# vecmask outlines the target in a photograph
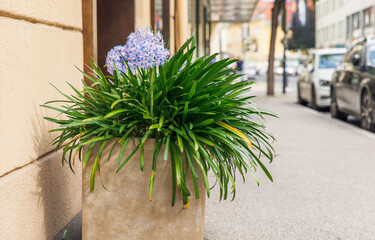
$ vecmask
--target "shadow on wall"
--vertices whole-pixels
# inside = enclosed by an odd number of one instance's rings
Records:
[[[50,148],[47,144],[52,144],[51,137],[48,132],[54,126],[42,118],[47,115],[38,113],[42,112],[36,109],[36,118],[31,118],[33,129],[33,135],[34,149],[37,156],[43,156],[36,161],[36,163],[39,167],[39,171],[37,175],[37,193],[31,193],[39,196],[38,206],[39,210],[44,212],[44,225],[45,239],[52,239],[79,211],[73,212],[74,204],[77,205],[77,201],[81,202],[81,192],[76,190],[82,189],[80,184],[73,184],[78,186],[69,186],[72,182],[73,178],[80,177],[81,164],[76,164],[76,174],[80,176],[72,176],[73,174],[67,165],[62,166],[61,157],[61,151],[54,153],[50,152],[46,154],[46,149]],[[71,199],[73,195],[75,199]]]

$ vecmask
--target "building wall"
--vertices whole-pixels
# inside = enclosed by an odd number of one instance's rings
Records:
[[[357,1],[344,0],[345,7],[346,25],[346,38],[347,42],[350,42],[361,36],[375,36],[375,17],[374,12],[375,4],[375,0]],[[370,25],[365,25],[365,9],[372,8],[371,16],[369,20],[370,20]],[[355,27],[353,23],[356,17],[359,18],[357,24],[358,22],[358,28]]]
[[[271,26],[270,22],[266,19],[262,18],[258,18],[250,21],[249,24],[249,35],[250,43],[248,55],[248,59],[253,62],[264,62],[268,61],[269,55],[270,44],[271,32]],[[282,43],[282,39],[284,38],[284,34],[280,26],[278,26],[276,34],[275,47],[275,59],[282,59],[284,47]]]
[[[345,8],[345,4],[344,0],[321,0],[316,2],[316,48],[322,48],[333,47],[337,45],[344,45],[346,41],[345,30],[346,32],[346,23]]]
[[[69,82],[79,89],[81,85],[82,74],[74,67],[83,68],[84,46],[86,60],[93,58],[97,61],[98,36],[103,35],[97,28],[97,1],[67,0],[0,0],[0,50],[0,171],[0,239],[51,239],[81,210],[82,182],[81,165],[77,158],[75,164],[75,175],[70,171],[69,167],[61,165],[61,151],[55,152],[51,142],[58,135],[47,132],[56,126],[43,119],[44,116],[57,117],[56,112],[38,106],[49,100],[64,99],[49,83],[66,93],[73,93],[65,82]],[[172,44],[180,45],[188,38],[187,33],[191,26],[187,24],[188,13],[187,0],[178,1],[177,13],[174,12],[175,6],[171,6],[170,19],[176,17],[178,33],[173,32],[174,22],[171,23],[171,36],[176,37],[171,39]],[[143,27],[151,24],[150,0],[137,0],[135,6],[131,10],[134,15],[132,27]],[[85,19],[85,37],[83,40],[83,19]]]
[[[69,81],[78,87],[81,75],[74,66],[83,67],[82,11],[81,0],[60,1],[56,0],[31,0],[25,1],[3,0],[0,3],[0,47],[1,51],[0,64],[0,204],[0,239],[52,239],[81,209],[81,168],[77,160],[76,167],[76,174],[71,173],[68,166],[61,166],[61,151],[54,152],[50,143],[57,136],[47,131],[56,126],[44,120],[43,116],[54,116],[58,114],[38,106],[46,101],[63,98],[48,84],[50,83],[67,93],[71,92],[65,81]]]
[[[248,24],[249,32],[247,37],[243,41],[243,35],[244,23],[214,23],[212,26],[212,31],[210,41],[211,53],[224,53],[222,57],[233,57],[237,58],[239,57],[256,65],[267,64],[269,55],[271,28],[270,22],[266,18],[260,17],[261,18],[252,19]],[[284,34],[280,26],[278,26],[275,44],[275,59],[282,59],[284,47],[282,41]],[[246,49],[242,49],[244,44]]]
[[[316,48],[329,47],[333,47],[339,45],[347,45],[356,38],[364,36],[375,36],[375,0],[358,1],[346,0],[321,0],[316,2]],[[366,13],[365,10],[369,8],[373,8],[368,18],[369,24],[365,25],[365,17]]]
[[[232,55],[232,57],[239,58],[243,58],[243,49],[242,36],[243,24],[241,23],[234,23],[229,25],[224,34],[225,37],[226,35],[227,41],[226,48]]]

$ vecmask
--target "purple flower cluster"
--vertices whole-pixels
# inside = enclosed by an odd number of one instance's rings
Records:
[[[107,70],[112,76],[114,71],[115,71],[115,66],[113,65],[116,65],[117,69],[122,70],[120,71],[126,72],[126,67],[124,63],[122,62],[124,61],[125,47],[121,45],[120,45],[113,47],[107,54],[106,60]]]
[[[120,45],[113,48],[108,52],[106,62],[108,72],[113,75],[113,72],[115,68],[113,62],[115,62],[116,67],[120,70],[125,72],[126,68],[123,62],[125,60],[129,66],[132,72],[134,73],[136,68],[143,68],[143,69],[161,65],[166,61],[167,61],[170,53],[164,46],[165,44],[160,33],[155,35],[148,26],[144,29],[137,29],[137,31],[129,35],[126,44],[123,46]]]

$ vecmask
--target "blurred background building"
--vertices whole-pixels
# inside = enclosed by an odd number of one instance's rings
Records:
[[[315,4],[314,0],[291,0],[287,6],[288,17],[287,26],[290,32],[289,37],[288,45],[288,49],[297,51],[298,50],[304,50],[315,47]]]
[[[375,30],[375,17],[374,13],[375,1],[373,0],[358,1],[344,0],[320,0],[316,2],[316,48],[329,47],[338,47],[347,45],[354,40],[363,36],[374,36]]]

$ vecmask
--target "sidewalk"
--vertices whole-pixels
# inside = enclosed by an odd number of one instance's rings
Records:
[[[291,84],[287,94],[281,94],[281,89],[275,83],[275,97],[265,97],[265,81],[259,81],[254,86],[252,93],[259,96],[255,100],[258,107],[268,109],[278,114],[280,119],[267,118],[267,127],[277,140],[274,145],[277,156],[272,164],[265,163],[275,180],[272,184],[260,170],[256,173],[260,181],[259,188],[249,175],[246,179],[246,184],[242,183],[241,178],[237,176],[237,191],[236,198],[233,202],[229,201],[218,202],[219,196],[219,191],[217,187],[212,190],[210,199],[206,200],[205,234],[205,240],[290,240],[331,239],[335,240],[346,239],[375,239],[375,229],[373,225],[375,221],[375,160],[375,134],[363,130],[352,124],[333,119],[326,113],[320,113],[296,104],[296,97]],[[72,230],[68,230],[67,240],[76,240],[73,238],[68,238],[69,234],[81,230],[78,220]],[[210,183],[214,184],[214,177],[210,176]]]
[[[82,215],[80,212],[70,223],[55,236],[54,240],[62,240],[63,235],[66,231],[65,240],[80,240],[82,235],[81,222],[82,224]],[[257,80],[256,80],[254,86],[253,84],[252,93],[253,94],[257,96],[264,96],[266,91],[266,86],[265,77],[261,77]],[[282,85],[281,84],[281,78],[276,78],[275,83],[275,94],[281,94]],[[295,91],[295,89],[293,89],[294,84],[294,80],[292,79],[291,78],[291,82],[287,90],[290,91]],[[212,240],[215,238],[209,238],[209,239],[205,237],[205,239],[203,240]],[[218,198],[212,197],[212,199],[216,199]],[[248,184],[251,184],[250,180]],[[207,235],[206,233],[205,236]]]
[[[374,159],[375,153],[375,134],[360,129],[354,125],[333,119],[326,113],[320,113],[296,104],[296,94],[290,94],[282,95],[277,92],[275,97],[268,97],[262,96],[255,99],[258,106],[272,111],[278,114],[281,119],[267,118],[267,127],[277,140],[274,145],[277,155],[272,164],[266,165],[275,179],[272,184],[260,170],[256,173],[260,181],[260,187],[257,186],[251,177],[247,177],[245,184],[238,178],[236,199],[232,202],[228,201],[218,203],[219,191],[215,187],[210,198],[206,203],[205,236],[207,240],[257,240],[332,239],[336,240],[345,239],[375,239],[375,231],[374,227],[375,219],[375,163]],[[254,86],[254,92],[264,87],[259,84]]]

